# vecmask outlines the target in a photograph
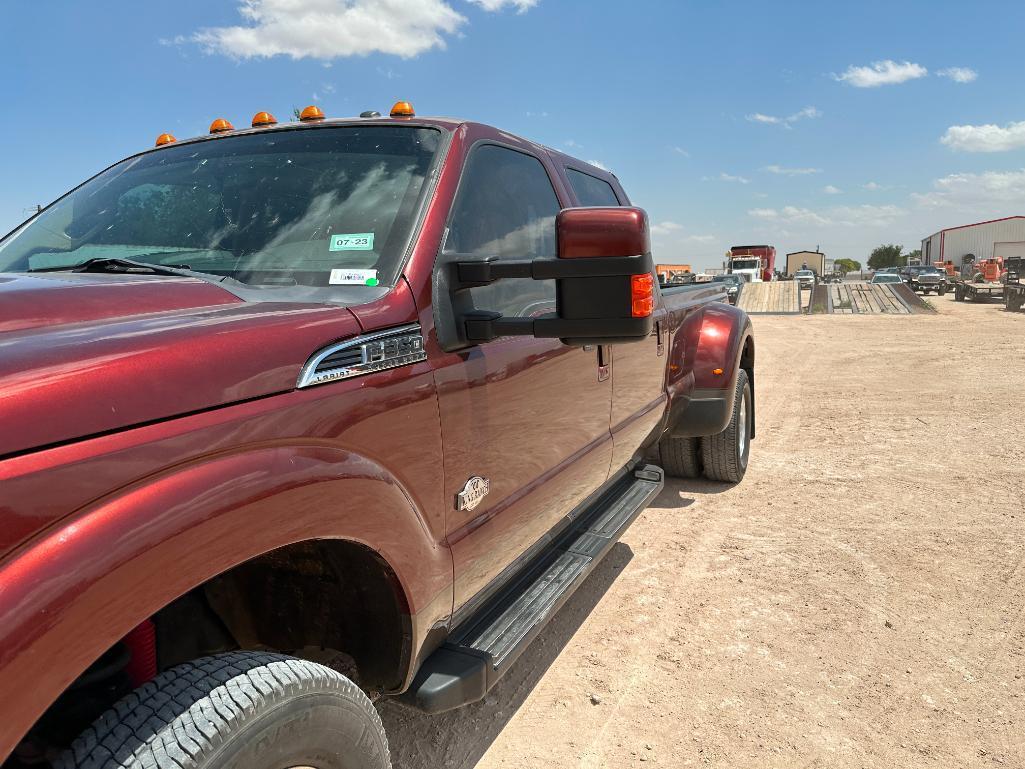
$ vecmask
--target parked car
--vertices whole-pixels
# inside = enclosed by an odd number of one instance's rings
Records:
[[[650,251],[648,222],[610,172],[490,126],[446,118],[421,118],[400,102],[389,117],[331,120],[309,107],[299,122],[279,125],[263,112],[243,131],[217,120],[210,135],[182,141],[163,134],[155,147],[110,166],[0,240],[0,486],[0,757],[43,766],[49,756],[62,768],[388,767],[387,738],[367,691],[434,713],[482,699],[662,487],[664,474],[737,483],[745,474],[755,433],[754,338],[747,315],[718,301],[720,285],[659,288]]]
[[[815,273],[811,269],[807,270],[799,270],[794,274],[794,278],[799,284],[799,289],[810,288],[814,286],[816,279]]]
[[[746,274],[738,273],[733,274],[717,275],[712,278],[712,282],[725,284],[728,302],[735,305],[742,287],[746,283],[750,281]]]
[[[904,282],[902,278],[899,274],[891,272],[885,272],[877,271],[873,276],[871,283],[874,284],[900,284]]]

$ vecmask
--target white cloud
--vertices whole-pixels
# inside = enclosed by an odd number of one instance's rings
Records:
[[[478,5],[487,11],[498,11],[507,6],[511,6],[516,8],[517,12],[522,13],[537,5],[540,0],[469,0]]]
[[[309,57],[324,60],[365,55],[378,52],[410,58],[432,49],[445,47],[445,36],[455,34],[467,20],[446,0],[239,0],[238,10],[244,22],[240,25],[202,29],[190,38],[208,51],[242,59],[283,55],[296,59]],[[509,6],[522,13],[537,4],[537,0],[469,0],[487,11],[497,11]]]
[[[765,166],[764,170],[773,174],[787,176],[800,176],[821,173],[822,169],[809,167],[788,168],[773,164],[774,165]]]
[[[932,192],[911,195],[922,208],[954,208],[960,211],[978,211],[986,216],[993,217],[1004,214],[1020,214],[1025,208],[1025,168],[1012,171],[992,171],[980,173],[961,173],[953,174],[934,180]]]
[[[826,185],[821,191],[826,194],[833,195],[841,194],[842,190],[832,185]]]
[[[525,113],[528,118],[546,118],[550,115],[547,111],[528,111]]]
[[[820,211],[794,206],[785,206],[779,209],[773,208],[758,208],[749,210],[748,215],[754,218],[783,225],[804,225],[812,227],[857,227],[886,226],[905,214],[904,210],[896,206],[858,205],[860,206],[836,206]]]
[[[715,242],[719,239],[715,235],[707,234],[684,234],[685,228],[682,224],[672,221],[664,221],[650,225],[650,231],[653,237],[658,238],[663,245],[670,243],[678,243],[706,244]]]
[[[732,175],[724,172],[719,175],[718,179],[727,182],[734,182],[745,185],[749,184],[750,180],[742,176],[736,175]]]
[[[821,111],[812,106],[808,106],[797,112],[787,116],[781,117],[759,113],[753,113],[746,116],[748,121],[774,125],[782,125],[789,128],[795,123],[803,119],[817,118],[822,116]]]
[[[918,64],[907,61],[897,62],[890,60],[873,62],[870,66],[850,66],[842,75],[834,75],[835,80],[860,88],[868,88],[901,83],[926,76],[929,72],[926,68]]]
[[[970,83],[977,79],[978,74],[974,69],[963,67],[951,67],[938,71],[936,74],[942,77],[946,77],[955,82],[960,83]]]
[[[569,139],[564,142],[563,145],[569,148],[580,149],[584,147],[573,139]]]
[[[870,191],[879,191],[885,189],[885,187],[873,181],[869,181],[867,184],[862,185],[863,189]]]
[[[681,224],[671,221],[663,221],[663,222],[651,225],[650,227],[650,231],[653,235],[662,236],[668,235],[674,232],[678,232],[684,228]]]
[[[690,154],[688,151],[681,147],[677,146],[672,146],[672,151],[684,157],[689,158]]]
[[[597,160],[592,159],[585,161],[589,164],[598,168],[602,170],[609,171],[608,167],[603,163]]]
[[[962,125],[949,127],[940,142],[953,149],[971,152],[995,152],[1006,151],[1025,147],[1025,121],[1009,123],[1003,127],[992,124],[978,125]]]

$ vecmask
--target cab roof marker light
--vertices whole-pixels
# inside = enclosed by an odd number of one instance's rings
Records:
[[[301,122],[310,122],[324,120],[325,116],[322,110],[317,105],[310,105],[303,109],[300,114],[299,118]]]
[[[390,117],[415,117],[415,111],[411,103],[404,101],[398,101],[393,106],[390,113]]]
[[[222,133],[234,130],[234,128],[230,121],[224,118],[217,118],[211,123],[209,131],[210,134],[215,134]]]
[[[169,133],[162,133],[156,138],[155,146],[159,147],[167,144],[177,142],[176,137]]]
[[[255,128],[276,125],[278,120],[270,113],[266,111],[260,111],[254,115],[251,125]]]

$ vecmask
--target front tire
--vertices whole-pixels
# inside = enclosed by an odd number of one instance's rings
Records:
[[[737,378],[733,412],[730,422],[725,430],[717,435],[702,437],[701,442],[701,451],[704,476],[711,480],[738,483],[743,479],[747,469],[750,452],[751,429],[753,420],[753,412],[751,408],[752,396],[751,389],[747,373],[744,369],[739,369]]]
[[[122,699],[90,726],[57,761],[54,769],[284,769],[292,767],[312,767],[316,769],[391,769],[389,751],[382,723],[371,701],[352,681],[331,669],[308,661],[270,653],[237,652],[204,658],[169,669]]]

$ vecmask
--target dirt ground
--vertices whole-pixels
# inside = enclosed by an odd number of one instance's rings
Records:
[[[424,717],[389,703],[381,705],[396,767],[403,769],[615,768],[633,765],[747,767],[1025,767],[1025,338],[1025,313],[1009,314],[994,305],[958,304],[949,296],[930,299],[940,312],[934,316],[757,316],[758,433],[747,478],[736,489],[705,482],[671,482],[485,702],[437,718]]]

